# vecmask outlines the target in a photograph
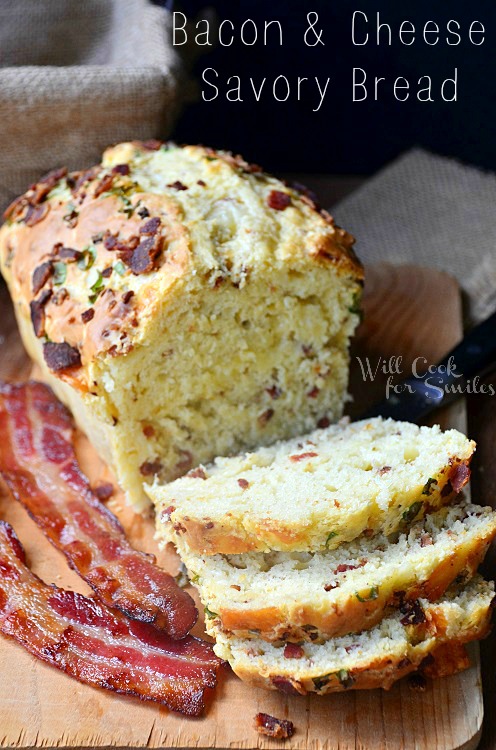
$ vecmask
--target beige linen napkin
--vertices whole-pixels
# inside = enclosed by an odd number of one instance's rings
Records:
[[[444,270],[457,277],[470,302],[470,317],[472,321],[480,320],[496,310],[496,175],[415,148],[392,163],[331,210],[337,221],[357,236],[357,252],[364,263],[387,261],[397,263],[415,263]]]
[[[178,84],[181,74],[178,58],[170,40],[170,12],[143,0],[18,0],[11,2],[0,0],[0,208],[5,205],[39,175],[56,166],[79,168],[96,163],[103,148],[112,143],[133,138],[167,137],[170,133],[178,105]]]

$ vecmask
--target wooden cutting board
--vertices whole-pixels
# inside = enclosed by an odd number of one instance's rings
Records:
[[[145,704],[82,685],[33,658],[14,643],[0,638],[0,748],[88,748],[99,747],[136,748],[275,748],[324,750],[389,749],[444,750],[476,748],[481,729],[483,713],[478,647],[471,648],[472,666],[462,674],[432,682],[424,692],[414,692],[404,680],[389,691],[350,692],[326,697],[292,697],[248,687],[226,672],[203,719],[187,719],[154,705]],[[455,281],[445,273],[413,267],[380,266],[368,269],[364,307],[366,315],[353,349],[351,387],[354,400],[349,412],[358,415],[363,408],[384,397],[386,375],[379,373],[374,383],[364,383],[356,357],[369,358],[374,368],[378,358],[402,357],[403,376],[411,375],[411,361],[419,356],[434,364],[462,337],[460,294]],[[3,490],[0,495],[0,516],[13,524],[26,548],[31,565],[44,580],[87,593],[84,584],[67,567],[22,510]],[[29,375],[30,366],[18,338],[6,289],[0,289],[0,377],[21,379]],[[156,553],[160,563],[174,573],[178,562],[173,552],[159,553],[153,540],[153,522],[122,508],[122,499],[117,494],[109,505],[119,515],[135,545]],[[253,727],[253,718],[259,710],[294,721],[295,736],[285,743],[258,736]],[[111,478],[83,436],[78,437],[82,464],[92,480]],[[465,429],[465,408],[463,402],[435,417],[444,425]]]

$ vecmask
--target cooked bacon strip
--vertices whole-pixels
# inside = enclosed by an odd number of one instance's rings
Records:
[[[0,632],[15,639],[33,655],[85,683],[167,705],[170,709],[190,715],[198,715],[204,707],[205,689],[215,687],[217,670],[222,663],[214,654],[210,644],[190,636],[178,641],[170,638],[149,625],[128,620],[124,615],[109,610],[93,598],[45,584],[26,567],[24,551],[13,529],[6,523],[0,520]]]
[[[0,384],[0,471],[15,498],[21,502],[54,546],[64,553],[71,567],[85,579],[105,605],[119,609],[133,619],[153,624],[156,628],[165,630],[172,638],[182,638],[189,632],[196,621],[198,614],[192,598],[177,586],[175,579],[156,565],[154,557],[134,550],[127,540],[123,529],[117,519],[100,501],[92,490],[77,461],[73,445],[73,424],[69,413],[48,387],[40,383],[30,382],[26,384]]]

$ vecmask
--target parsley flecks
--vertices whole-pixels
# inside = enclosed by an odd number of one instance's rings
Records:
[[[333,531],[331,532],[330,532],[326,539],[325,546],[327,549],[331,540],[337,536],[339,532]]]
[[[53,281],[54,285],[62,285],[66,281],[67,273],[67,268],[66,263],[59,261],[53,263]]]
[[[90,304],[94,304],[100,292],[103,288],[105,284],[105,280],[101,272],[94,266],[90,271],[88,275],[88,285],[90,289],[93,293],[89,297]]]
[[[403,512],[402,517],[403,522],[409,523],[415,519],[423,505],[422,501],[417,501],[411,505],[408,509]]]
[[[204,609],[206,617],[209,619],[213,619],[217,617],[218,617],[218,613],[216,613],[212,611],[207,607],[206,605]]]
[[[326,686],[328,684],[331,678],[334,673],[328,673],[315,678],[313,678],[313,682],[316,689],[319,690]]]
[[[433,485],[437,483],[435,478],[429,478],[424,486],[422,491],[422,495],[431,495],[433,491]]]
[[[356,598],[361,602],[365,602],[372,601],[378,598],[379,592],[379,586],[373,586],[369,591],[362,596],[362,594],[358,592],[355,592]]]
[[[77,265],[80,270],[89,270],[93,265],[95,261],[97,252],[96,248],[92,244],[82,250],[82,257],[77,261]]]
[[[116,273],[121,276],[125,275],[126,269],[124,263],[120,260],[114,264],[113,268]]]

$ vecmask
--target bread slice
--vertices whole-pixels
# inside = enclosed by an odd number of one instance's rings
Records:
[[[368,421],[342,422],[298,439],[293,439],[232,458],[217,458],[214,464],[194,470],[188,475],[165,486],[156,483],[147,490],[164,525],[164,533],[176,544],[181,538],[191,550],[204,554],[236,554],[251,551],[289,551],[333,549],[365,532],[393,533],[433,510],[448,503],[469,479],[469,463],[476,445],[454,429],[443,433],[439,427],[419,427],[410,423],[378,418]]]
[[[459,505],[442,509],[429,515],[392,543],[382,534],[369,539],[363,536],[334,550],[315,553],[291,552],[249,553],[231,556],[204,556],[191,552],[179,537],[178,550],[205,607],[207,628],[211,634],[218,630],[249,638],[259,637],[265,640],[309,641],[316,642],[371,628],[382,618],[388,607],[401,605],[408,610],[420,596],[433,602],[441,597],[454,580],[467,580],[475,574],[489,544],[496,534],[496,511],[463,501]]]
[[[299,694],[314,693],[323,694],[345,690],[381,687],[387,689],[397,680],[416,669],[441,646],[448,644],[454,648],[461,644],[485,637],[490,628],[491,606],[494,594],[494,585],[477,576],[465,588],[453,590],[437,603],[420,600],[418,611],[412,616],[397,611],[370,630],[357,635],[349,635],[329,640],[323,644],[305,643],[300,646],[293,644],[270,644],[260,639],[242,639],[220,631],[216,632],[217,643],[214,649],[220,657],[227,660],[236,674],[242,679],[261,687]]]

